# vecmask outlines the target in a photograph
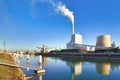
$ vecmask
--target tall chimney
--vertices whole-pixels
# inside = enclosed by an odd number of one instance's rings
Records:
[[[74,35],[74,24],[72,24],[72,35]]]

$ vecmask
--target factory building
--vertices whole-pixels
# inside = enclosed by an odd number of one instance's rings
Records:
[[[96,46],[111,47],[111,42],[110,35],[100,35],[99,37],[98,35],[96,42]],[[97,50],[98,50],[98,49],[97,48]]]
[[[75,45],[82,44],[82,35],[74,33],[74,26],[72,26],[72,34],[70,42],[66,44],[68,50],[69,49],[77,49],[79,47],[75,47],[77,46]]]
[[[71,40],[68,44],[67,42],[67,49],[75,49],[79,47],[75,47],[77,46],[75,45],[82,44],[82,35],[78,34],[73,34],[71,38]]]
[[[74,25],[72,25],[72,33],[70,42],[67,43],[66,46],[67,49],[81,49],[89,51],[91,51],[104,49],[108,47],[108,48],[111,47],[111,42],[110,35],[102,35],[98,36],[96,42],[96,46],[88,45],[83,45],[82,42],[82,35],[74,33]],[[94,50],[93,49],[94,47]]]

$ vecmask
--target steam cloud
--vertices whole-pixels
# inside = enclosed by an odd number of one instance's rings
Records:
[[[72,23],[73,26],[74,24],[74,17],[73,12],[69,10],[66,6],[66,5],[61,2],[60,1],[57,5],[57,11],[59,11],[65,16],[67,16]]]
[[[40,0],[43,2],[49,2],[51,5],[52,3],[52,5],[55,9],[55,11],[60,12],[61,12],[61,14],[69,18],[69,19],[72,23],[72,26],[74,26],[74,17],[73,12],[69,10],[66,6],[66,5],[61,2],[56,3],[54,2],[52,1],[54,0]]]

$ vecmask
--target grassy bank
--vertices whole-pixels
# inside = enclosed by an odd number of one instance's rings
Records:
[[[1,65],[0,66],[0,80],[24,80],[24,76],[23,78],[24,75],[20,69],[18,68],[12,67]],[[11,55],[6,53],[7,54],[1,53],[0,55],[0,59],[5,60],[11,61],[15,63]]]
[[[11,61],[13,61],[13,59],[11,55],[6,53],[1,53],[0,55],[0,59]]]

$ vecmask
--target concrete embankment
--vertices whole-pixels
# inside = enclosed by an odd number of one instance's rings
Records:
[[[113,54],[109,53],[83,53],[85,54],[79,53],[50,53],[42,54],[44,53],[39,53],[39,55],[47,56],[56,57],[75,57],[85,59],[98,59],[111,60],[120,60],[120,53],[111,53]]]
[[[20,68],[13,67],[4,65],[0,65],[0,80],[24,80],[24,77],[25,75]],[[1,53],[0,55],[0,59],[5,60],[12,62],[13,62],[14,65],[17,65],[12,56],[12,55],[5,53]]]

